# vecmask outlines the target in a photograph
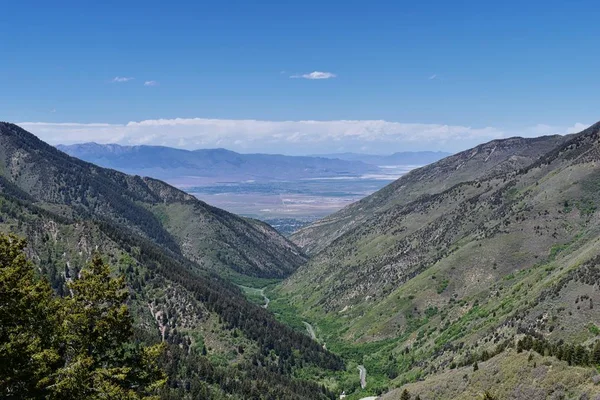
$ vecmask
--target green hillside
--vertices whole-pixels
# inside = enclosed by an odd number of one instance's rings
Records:
[[[561,343],[593,347],[599,339],[600,311],[594,306],[600,299],[598,279],[600,247],[600,167],[599,123],[574,136],[495,141],[448,158],[407,175],[389,186],[323,221],[302,230],[293,237],[301,245],[304,235],[316,234],[320,244],[329,242],[327,246],[313,247],[308,241],[304,243],[315,256],[272,292],[272,307],[281,309],[281,319],[298,314],[297,319],[309,321],[330,350],[346,356],[372,371],[372,391],[381,391],[480,360],[512,348],[523,335],[545,339],[549,346]],[[329,225],[340,228],[334,233]]]
[[[164,342],[167,348],[160,363],[169,380],[159,394],[162,399],[335,399],[344,391],[350,400],[378,394],[386,398],[454,399],[483,398],[511,399],[592,399],[600,394],[600,245],[600,123],[576,135],[528,139],[514,138],[490,142],[414,171],[376,193],[293,235],[300,249],[262,222],[241,218],[208,205],[160,181],[126,175],[71,158],[12,124],[0,124],[0,230],[27,238],[26,253],[38,275],[47,279],[56,294],[67,297],[95,252],[101,253],[115,275],[124,275],[129,295],[127,304],[134,319],[133,343],[149,345]]]
[[[329,398],[333,396],[322,384],[320,376],[334,373],[343,368],[343,361],[306,336],[276,321],[268,311],[247,301],[240,289],[219,275],[235,274],[237,278],[275,277],[289,274],[304,258],[296,248],[264,223],[240,218],[202,203],[159,181],[125,175],[76,160],[54,149],[12,124],[1,124],[0,130],[0,232],[13,232],[29,241],[26,252],[36,271],[48,280],[58,295],[70,296],[67,282],[76,281],[95,251],[101,253],[116,275],[124,275],[130,295],[128,304],[134,319],[134,340],[139,343],[164,343],[168,346],[161,363],[169,379],[160,396],[166,399]]]
[[[549,136],[531,139],[515,138],[493,141],[445,158],[437,162],[412,171],[375,193],[325,218],[298,231],[292,236],[292,240],[310,254],[315,254],[329,245],[345,233],[355,228],[363,222],[393,206],[409,204],[421,197],[443,192],[462,182],[484,179],[505,174],[530,164],[546,153],[565,141],[568,137],[558,136]]]
[[[6,180],[35,201],[37,206],[69,218],[102,220],[123,226],[153,241],[168,250],[186,257],[204,267],[226,274],[238,273],[263,278],[286,277],[306,260],[301,251],[267,225],[255,220],[242,218],[213,207],[173,187],[154,179],[127,175],[113,170],[102,168],[69,156],[42,141],[13,124],[0,123],[0,180]]]

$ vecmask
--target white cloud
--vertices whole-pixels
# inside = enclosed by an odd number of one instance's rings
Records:
[[[455,125],[392,122],[381,120],[341,120],[319,121],[310,120],[292,121],[235,120],[197,118],[177,118],[134,121],[123,124],[93,123],[59,123],[29,122],[19,123],[23,128],[37,135],[42,139],[52,144],[68,144],[94,141],[100,143],[117,143],[127,145],[160,145],[191,149],[217,147],[224,147],[243,152],[277,152],[289,154],[304,154],[321,153],[343,147],[348,151],[359,151],[366,146],[374,152],[385,153],[406,150],[435,150],[458,151],[494,139],[512,136],[530,137],[557,133],[562,134],[581,131],[587,126],[579,123],[569,127],[552,126],[541,124],[516,130],[507,130],[495,127],[475,127]]]
[[[158,82],[153,80],[149,80],[144,82],[144,86],[157,86],[158,84]]]
[[[134,79],[133,77],[123,77],[117,76],[111,80],[111,82],[116,83],[122,83],[130,81]]]
[[[437,78],[437,74],[433,74],[427,79],[432,80],[433,80]]]
[[[533,136],[558,135],[562,135],[580,132],[590,126],[582,123],[575,123],[574,125],[567,127],[563,126],[559,126],[544,124],[538,124],[524,129],[521,135],[530,137]]]
[[[589,127],[589,125],[581,123],[576,123],[572,126],[567,128],[563,133],[566,134],[577,133],[582,131]]]
[[[338,76],[335,74],[330,72],[314,71],[313,72],[305,74],[299,74],[290,76],[290,78],[299,78],[313,80],[318,80],[335,78]]]

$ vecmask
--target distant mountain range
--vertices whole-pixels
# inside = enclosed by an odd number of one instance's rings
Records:
[[[356,153],[349,152],[343,153],[334,153],[330,154],[314,155],[316,157],[323,157],[333,159],[337,159],[349,161],[357,161],[372,165],[380,166],[399,165],[426,165],[440,160],[451,155],[451,153],[437,151],[418,151],[414,152],[397,152],[390,155],[380,155]]]
[[[179,183],[184,180],[190,184],[199,178],[204,182],[236,182],[252,180],[261,181],[294,180],[316,178],[355,176],[382,172],[380,166],[393,165],[426,165],[450,154],[439,152],[405,152],[384,156],[349,153],[345,153],[316,156],[293,156],[266,154],[242,154],[224,149],[204,149],[192,151],[160,146],[124,146],[113,144],[84,143],[72,145],[57,145],[58,149],[72,156],[101,166],[118,170],[126,173],[157,178]]]
[[[291,180],[326,177],[355,176],[380,171],[377,167],[362,162],[320,157],[309,157],[263,154],[242,154],[224,149],[204,149],[192,151],[158,146],[123,146],[112,144],[85,143],[73,145],[58,145],[58,149],[70,155],[101,166],[118,170],[126,173],[152,177],[168,180],[185,177],[192,178],[205,178],[205,180],[236,182],[250,180],[264,181],[283,180]]]

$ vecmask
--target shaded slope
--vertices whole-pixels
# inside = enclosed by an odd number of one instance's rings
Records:
[[[47,144],[13,124],[0,123],[0,176],[46,208],[66,217],[106,219],[131,229],[169,250],[186,256],[202,265],[224,273],[232,271],[253,276],[266,277],[284,277],[306,260],[298,249],[268,226],[260,222],[239,217],[208,205],[183,192],[155,179],[132,176],[96,166],[69,156]]]
[[[38,271],[47,277],[58,294],[67,295],[64,282],[76,278],[95,250],[100,251],[119,272],[125,275],[130,291],[130,307],[135,318],[135,338],[147,342],[165,341],[169,350],[162,360],[169,377],[169,386],[162,397],[187,399],[198,398],[266,398],[270,397],[293,399],[301,397],[327,398],[320,385],[293,378],[291,371],[302,367],[291,356],[291,350],[300,354],[306,364],[321,369],[339,369],[341,361],[304,335],[293,331],[274,320],[268,312],[247,302],[239,290],[213,273],[205,270],[183,257],[167,251],[153,242],[108,221],[76,220],[56,215],[29,202],[0,191],[0,231],[16,233],[28,239],[27,253]],[[225,383],[243,380],[244,385]],[[272,354],[277,354],[277,360],[272,360]]]
[[[52,148],[12,124],[0,124],[0,231],[15,233],[28,238],[27,252],[37,271],[48,278],[57,294],[66,295],[65,282],[76,278],[95,250],[100,251],[119,274],[125,274],[130,292],[130,307],[135,318],[135,339],[149,343],[164,340],[169,348],[163,360],[170,382],[162,397],[166,399],[223,398],[279,398],[286,399],[309,398],[331,398],[331,394],[315,381],[324,370],[332,373],[343,367],[341,359],[325,350],[307,336],[291,329],[276,321],[269,312],[248,302],[240,290],[215,273],[231,265],[212,254],[230,246],[229,256],[237,254],[249,265],[273,258],[273,263],[284,263],[278,258],[286,255],[280,247],[288,245],[290,253],[297,250],[268,227],[260,222],[240,218],[202,203],[159,181],[128,176],[74,159]],[[195,261],[181,239],[164,227],[165,221],[184,212],[172,210],[183,208],[188,218],[200,218],[186,223],[213,230],[192,242],[202,247],[204,256]]]

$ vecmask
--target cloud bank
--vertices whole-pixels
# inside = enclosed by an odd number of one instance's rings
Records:
[[[579,123],[569,127],[563,127],[540,124],[515,131],[509,131],[494,127],[474,127],[454,125],[392,122],[381,120],[282,121],[209,119],[203,118],[177,118],[134,121],[123,124],[93,123],[63,123],[25,122],[18,124],[51,144],[69,144],[86,142],[115,143],[126,145],[159,145],[190,149],[222,147],[244,152],[275,152],[289,154],[309,154],[339,151],[355,151],[385,153],[406,150],[434,150],[457,151],[494,139],[512,136],[530,137],[553,134],[563,134],[582,131],[587,126]]]

